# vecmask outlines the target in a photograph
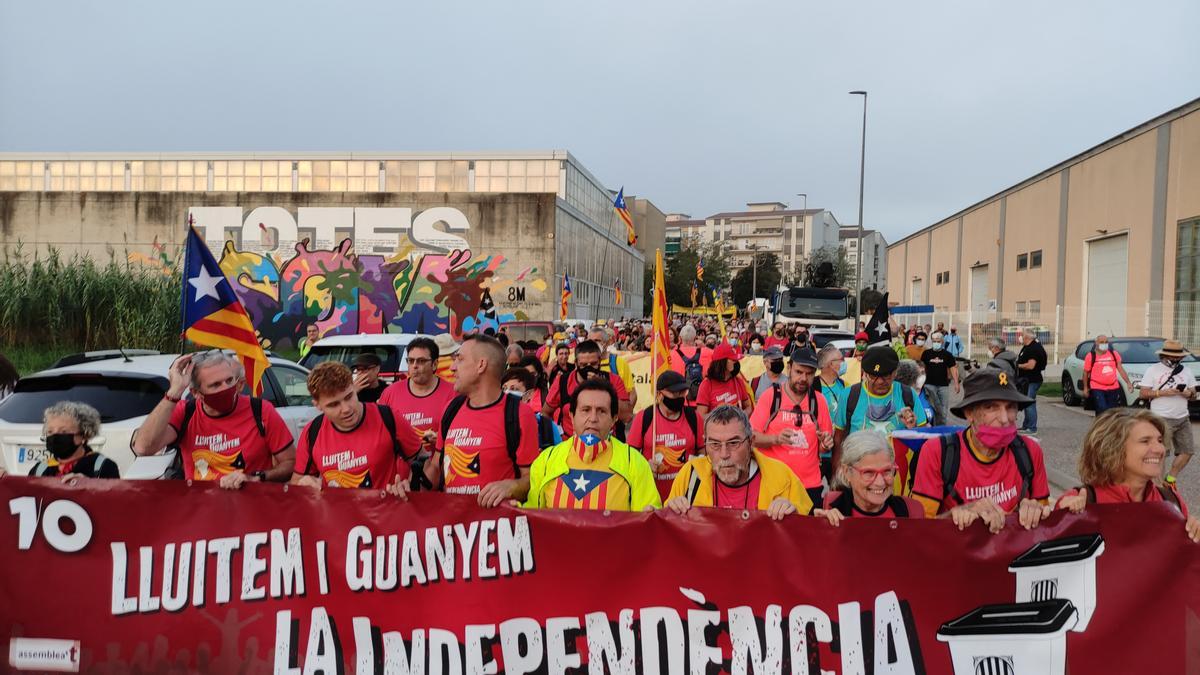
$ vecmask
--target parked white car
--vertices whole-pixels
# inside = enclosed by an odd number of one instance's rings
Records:
[[[408,371],[406,347],[411,341],[419,337],[426,337],[432,339],[432,335],[416,334],[379,333],[373,334],[338,335],[324,337],[315,342],[310,351],[300,362],[302,366],[310,370],[323,361],[334,360],[349,366],[360,353],[373,353],[381,359],[380,377],[386,381],[392,381]]]
[[[55,403],[66,400],[87,403],[100,411],[102,426],[99,434],[89,445],[116,462],[124,476],[134,459],[130,441],[135,431],[162,398],[168,387],[167,371],[179,354],[159,354],[142,350],[121,352],[114,350],[73,355],[60,360],[54,367],[22,378],[13,393],[0,402],[0,462],[9,474],[26,475],[35,464],[47,456],[42,434],[43,411]],[[262,397],[274,405],[295,438],[316,413],[307,390],[307,369],[289,360],[270,356],[271,367],[266,370]]]

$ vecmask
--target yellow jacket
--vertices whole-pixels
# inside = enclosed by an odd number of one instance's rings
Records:
[[[635,512],[641,511],[647,506],[662,507],[661,500],[651,467],[640,451],[633,448],[611,436],[608,440],[612,447],[609,469],[624,479],[629,485],[631,503],[628,510]],[[541,452],[530,468],[530,488],[524,508],[547,508],[543,496],[546,485],[555,479],[568,473],[567,457],[574,445],[574,436]]]
[[[812,512],[813,505],[801,482],[787,465],[779,461],[765,456],[755,449],[752,455],[757,463],[761,479],[757,509],[765,511],[775,498],[782,497],[792,502],[802,515]],[[673,482],[668,500],[685,495],[693,506],[713,507],[714,491],[714,476],[711,462],[705,455],[691,459],[683,466]]]

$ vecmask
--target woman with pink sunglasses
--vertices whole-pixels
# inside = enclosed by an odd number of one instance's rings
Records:
[[[836,527],[846,518],[876,517],[893,518],[924,518],[925,514],[922,505],[913,498],[895,496],[893,485],[898,470],[892,446],[884,435],[872,430],[863,430],[851,434],[844,440],[839,464],[836,468],[834,484],[835,489],[825,494],[822,508],[814,510],[812,515],[825,518]]]

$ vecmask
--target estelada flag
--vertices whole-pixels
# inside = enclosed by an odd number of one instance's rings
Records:
[[[670,368],[671,355],[668,328],[668,312],[665,291],[662,249],[656,249],[656,263],[652,317],[652,364],[654,382],[658,381],[657,377]]]
[[[614,208],[620,218],[625,224],[627,231],[627,244],[634,247],[638,240],[632,218],[628,211],[623,195],[623,185],[619,191],[614,201]]]
[[[620,279],[614,279],[614,304],[618,306],[622,305],[623,296],[621,286]]]
[[[864,329],[868,336],[868,345],[874,345],[884,343],[890,343],[892,339],[889,324],[888,295],[886,292],[875,308],[873,315]]]
[[[182,287],[183,335],[197,345],[232,351],[240,357],[246,372],[246,379],[253,394],[258,395],[262,390],[262,375],[269,366],[269,361],[258,341],[253,324],[212,254],[195,229],[190,227],[185,248],[184,274]]]
[[[560,320],[566,320],[568,314],[569,302],[572,296],[572,293],[568,274],[564,272],[562,289],[561,294]]]

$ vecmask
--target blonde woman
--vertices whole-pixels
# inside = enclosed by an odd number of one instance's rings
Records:
[[[1159,482],[1167,452],[1164,442],[1166,426],[1162,418],[1147,410],[1135,408],[1111,408],[1099,416],[1085,437],[1078,465],[1078,474],[1085,485],[1063,495],[1056,506],[1078,513],[1091,503],[1107,504],[1116,503],[1169,502],[1178,508],[1186,520],[1185,528],[1188,536],[1195,542],[1200,542],[1200,520],[1189,514],[1187,507],[1174,488]]]

